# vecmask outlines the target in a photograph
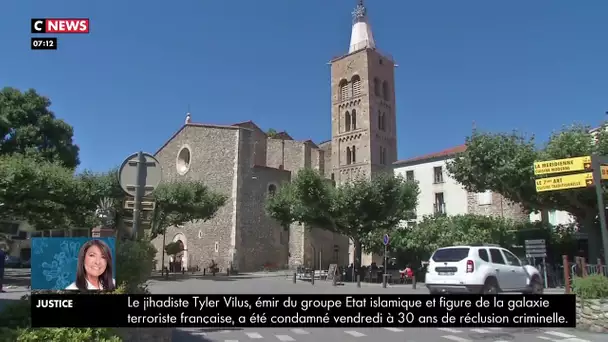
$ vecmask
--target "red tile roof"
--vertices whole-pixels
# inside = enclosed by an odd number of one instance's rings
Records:
[[[392,164],[397,165],[423,161],[433,159],[445,157],[450,157],[462,152],[466,151],[466,145],[461,145],[437,152],[428,154],[421,156],[411,158],[398,161]]]

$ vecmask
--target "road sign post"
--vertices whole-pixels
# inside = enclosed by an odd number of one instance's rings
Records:
[[[534,240],[525,240],[525,252],[527,258],[542,258],[543,272],[544,279],[544,283],[545,289],[547,286],[547,282],[546,259],[547,255],[546,246],[546,241],[543,239],[538,239]]]
[[[387,288],[387,275],[388,277],[387,268],[388,267],[387,260],[387,248],[390,241],[390,236],[386,233],[383,237],[384,250],[384,254],[383,281],[383,288]]]
[[[608,231],[606,219],[606,211],[604,199],[604,192],[602,182],[604,171],[602,164],[608,164],[608,157],[601,156],[597,155],[592,155],[592,162],[594,170],[593,173],[598,207],[598,211],[600,222],[601,236],[603,248],[603,253],[600,254],[604,256],[604,262],[606,262],[606,253],[608,253]]]
[[[144,196],[149,196],[160,183],[162,177],[160,164],[153,155],[139,151],[126,158],[119,169],[119,179],[121,187],[127,194],[134,197],[133,210],[132,238],[136,238],[139,230],[141,215],[142,200]]]
[[[594,186],[596,193],[602,243],[602,250],[600,254],[605,258],[608,251],[608,225],[606,221],[606,210],[604,198],[604,192],[602,184],[602,180],[608,180],[608,157],[595,154],[591,156],[585,156],[538,162],[534,162],[534,174],[537,176],[543,176],[557,174],[564,174],[557,176],[536,178],[536,188],[537,192],[542,192],[582,188]]]

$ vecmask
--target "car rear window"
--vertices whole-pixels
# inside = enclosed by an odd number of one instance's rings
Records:
[[[444,249],[440,249],[435,252],[432,257],[432,260],[436,262],[455,262],[460,261],[466,258],[469,254],[469,248],[446,248]]]

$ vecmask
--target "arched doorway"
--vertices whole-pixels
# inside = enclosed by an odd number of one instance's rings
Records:
[[[177,255],[176,254],[175,262],[179,262],[181,265],[180,269],[184,269],[188,270],[189,265],[188,264],[188,255],[187,240],[184,234],[183,233],[179,233],[174,236],[174,237],[172,241],[177,242],[181,244],[183,248],[183,251]]]

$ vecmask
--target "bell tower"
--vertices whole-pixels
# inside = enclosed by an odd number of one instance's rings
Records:
[[[335,180],[339,184],[357,177],[369,177],[376,172],[385,171],[392,171],[392,164],[397,158],[395,87],[394,75],[395,63],[390,55],[382,53],[377,49],[363,0],[359,0],[353,14],[353,22],[349,49],[347,54],[333,59],[331,63],[332,115],[332,161]]]
[[[352,14],[353,20],[349,50],[345,55],[335,58],[331,62],[332,124],[332,163],[334,179],[338,185],[358,177],[370,178],[375,173],[386,171],[392,172],[392,163],[397,160],[395,80],[394,72],[395,63],[390,55],[381,52],[377,49],[363,0],[359,0]],[[375,257],[363,255],[362,264],[369,264]],[[351,250],[351,263],[354,256]]]

